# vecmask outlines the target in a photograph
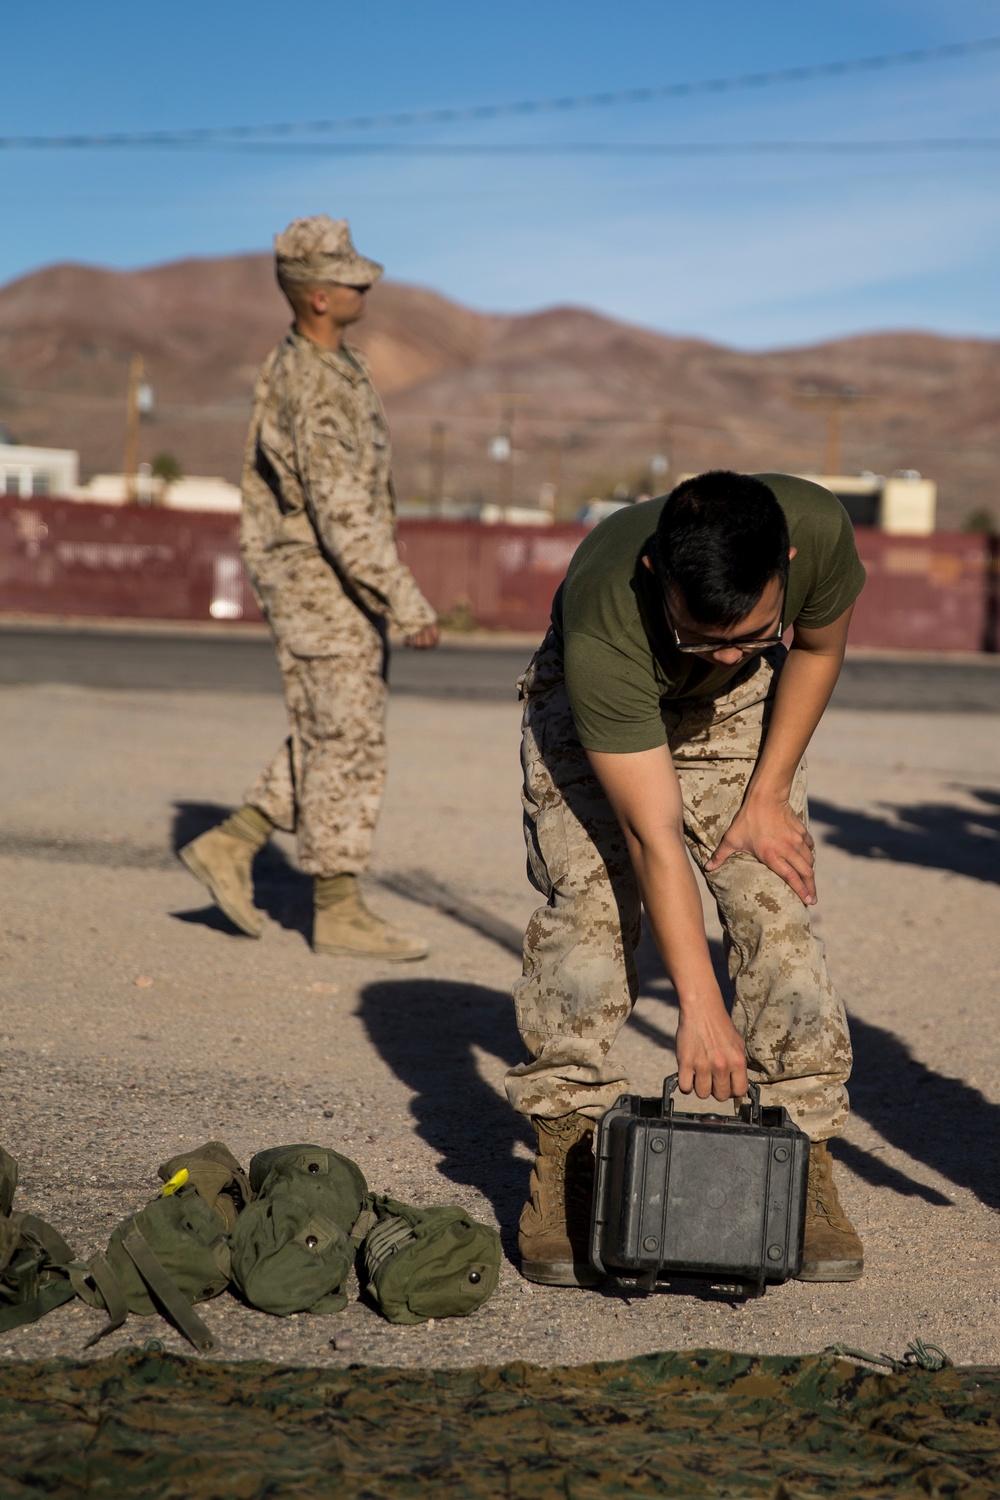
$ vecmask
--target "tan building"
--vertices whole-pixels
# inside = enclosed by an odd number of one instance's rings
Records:
[[[239,487],[221,478],[206,476],[185,476],[168,484],[152,474],[149,465],[141,465],[133,481],[138,503],[177,510],[239,514],[241,499]],[[128,497],[127,477],[122,473],[96,474],[84,485],[77,488],[70,498],[104,504],[126,504]]]
[[[914,470],[901,470],[888,477],[868,472],[857,475],[831,475],[813,474],[803,475],[835,493],[844,505],[854,524],[873,526],[889,534],[922,536],[931,535],[935,531],[937,491],[936,483]]]

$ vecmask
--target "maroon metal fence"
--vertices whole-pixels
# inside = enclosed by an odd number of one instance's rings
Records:
[[[0,501],[0,611],[167,620],[261,620],[238,553],[238,520],[232,516],[41,499],[19,500],[8,497]]]
[[[542,633],[546,627],[554,594],[580,541],[588,532],[580,525],[557,525],[541,527],[485,526],[473,522],[407,521],[400,525],[400,551],[432,605],[440,612],[464,609],[486,628]]]
[[[0,501],[0,612],[168,620],[260,621],[238,553],[238,520],[232,516],[6,497]],[[977,535],[940,533],[928,538],[895,538],[865,527],[855,533],[869,580],[856,608],[851,638],[855,646],[972,652],[997,646],[998,559],[987,540]],[[440,612],[461,608],[485,628],[543,632],[553,594],[585,529],[576,525],[538,527],[482,526],[472,522],[416,520],[400,524],[400,549],[428,598]]]
[[[997,557],[989,539],[977,534],[938,533],[926,538],[893,537],[868,527],[855,529],[859,552],[868,574],[867,584],[857,603],[851,626],[851,643],[855,646],[951,651],[996,650]]]

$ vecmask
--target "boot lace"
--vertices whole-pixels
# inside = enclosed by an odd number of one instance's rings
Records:
[[[569,1116],[558,1120],[546,1121],[543,1128],[556,1148],[550,1153],[545,1153],[547,1173],[554,1206],[563,1203],[567,1224],[579,1230],[589,1231],[593,1191],[593,1161],[591,1148],[592,1132],[586,1125],[581,1126],[578,1120]]]
[[[836,1188],[832,1178],[832,1169],[829,1157],[810,1152],[808,1172],[807,1189],[812,1208],[814,1213],[827,1219],[833,1227],[842,1228],[850,1225],[840,1204]]]

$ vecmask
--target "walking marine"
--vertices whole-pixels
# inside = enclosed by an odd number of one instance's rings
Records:
[[[638,996],[635,956],[642,910],[676,989],[679,1012],[676,1046],[680,1090],[726,1102],[758,1083],[762,1104],[783,1106],[811,1140],[802,1280],[850,1280],[863,1271],[863,1245],[839,1205],[827,1142],[845,1128],[851,1049],[844,1008],[828,977],[821,944],[811,931],[807,910],[816,900],[813,841],[808,829],[805,752],[840,672],[853,604],[865,581],[849,519],[836,497],[814,483],[785,475],[712,472],[684,482],[670,495],[613,514],[582,543],[554,600],[551,627],[523,679],[523,812],[530,878],[545,900],[528,922],[514,1003],[529,1059],[506,1074],[509,1102],[535,1124],[537,1151],[519,1236],[523,1275],[555,1286],[594,1284],[587,1253],[593,1183],[593,1124],[629,1086],[611,1046]],[[729,1017],[714,970],[689,853],[703,874],[720,913],[735,1001]]]
[[[382,275],[382,267],[356,253],[347,223],[322,216],[294,221],[275,241],[277,279],[296,317],[285,339],[268,357],[258,378],[244,461],[241,552],[259,604],[270,626],[284,686],[290,734],[235,814],[179,851],[181,858],[238,928],[259,938],[263,922],[253,903],[251,868],[254,856],[276,828],[297,834],[300,864],[315,879],[313,950],[399,960],[423,958],[428,946],[367,910],[357,880],[367,867],[385,780],[387,625],[394,625],[414,648],[434,647],[439,637],[435,614],[397,554],[388,426],[363,355],[343,343],[345,330],[364,315],[366,292]]]

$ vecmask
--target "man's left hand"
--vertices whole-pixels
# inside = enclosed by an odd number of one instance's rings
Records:
[[[440,638],[439,624],[435,623],[425,627],[421,630],[405,638],[405,646],[416,649],[429,649],[437,646]]]
[[[707,874],[718,870],[731,855],[740,852],[748,853],[781,877],[808,907],[816,902],[815,864],[814,842],[807,828],[794,812],[786,800],[766,794],[753,794],[752,790],[705,868]]]

